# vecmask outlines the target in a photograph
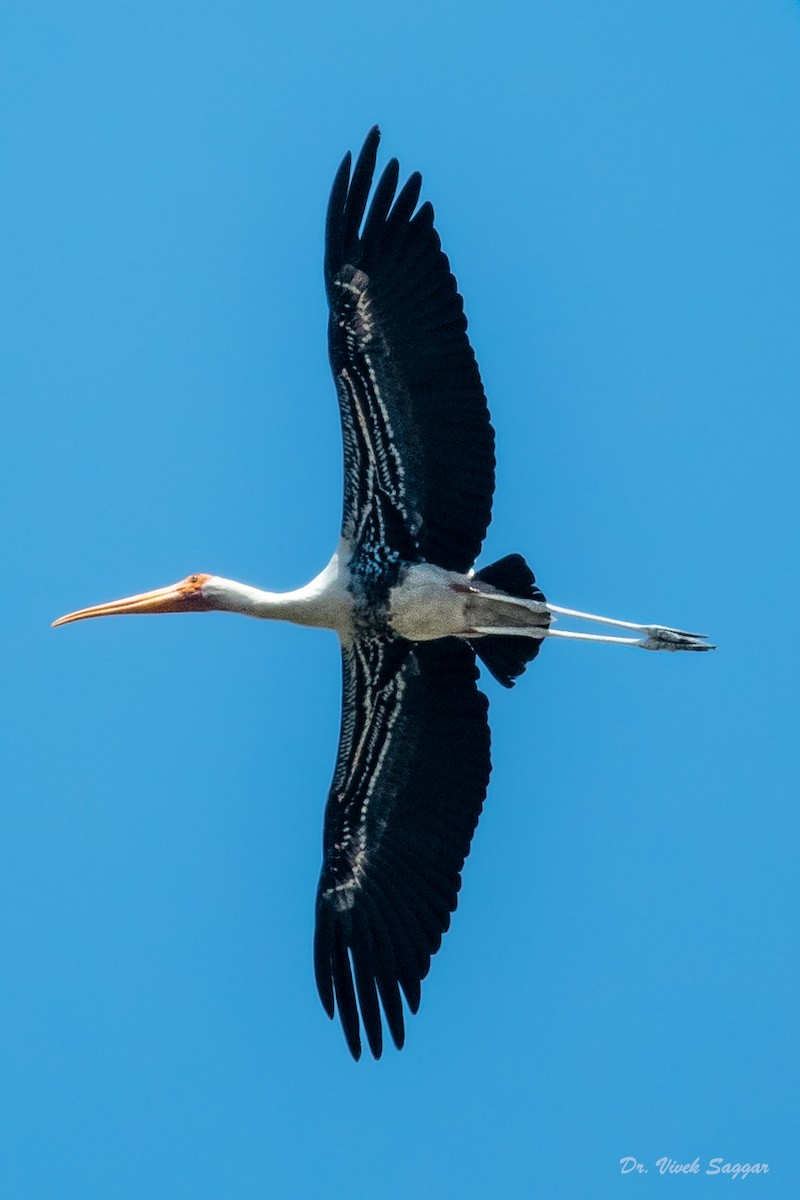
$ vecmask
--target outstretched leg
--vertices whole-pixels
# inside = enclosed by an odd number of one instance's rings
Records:
[[[568,636],[592,640],[610,640],[625,644],[632,644],[648,650],[684,650],[699,651],[717,649],[706,641],[707,635],[688,632],[659,625],[646,625],[609,618],[548,604],[551,613],[616,627],[630,629],[646,635],[644,638],[618,638],[596,637],[592,635],[563,633],[552,631],[554,636]]]
[[[565,608],[544,601],[535,605],[535,611],[541,622],[541,611],[546,610],[555,619],[560,615],[620,628],[633,630],[644,636],[626,637],[555,629],[537,624],[526,627],[518,625],[476,627],[474,633],[480,635],[522,636],[538,638],[550,637],[636,646],[647,650],[686,651],[705,651],[717,648],[706,640],[706,635],[693,633],[659,625],[648,625],[613,619]]]
[[[535,583],[533,573],[520,555],[510,555],[470,575],[468,583],[450,583],[451,589],[469,596],[463,614],[469,626],[458,634],[470,638],[525,638],[541,640],[549,637],[630,645],[649,650],[684,651],[704,651],[714,649],[704,635],[655,624],[636,623],[566,608],[550,603]],[[554,629],[552,625],[560,616],[633,631],[640,636],[629,637]]]

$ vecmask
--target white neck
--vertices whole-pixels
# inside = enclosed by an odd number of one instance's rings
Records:
[[[261,619],[279,620],[307,626],[329,628],[344,632],[349,629],[352,600],[341,578],[342,558],[341,549],[337,549],[331,561],[319,575],[304,587],[288,592],[272,592],[213,575],[204,585],[203,593],[214,609],[235,612]]]

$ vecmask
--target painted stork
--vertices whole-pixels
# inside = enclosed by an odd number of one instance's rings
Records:
[[[414,172],[398,192],[399,166],[392,158],[378,181],[368,208],[380,134],[376,126],[369,133],[352,172],[349,152],[335,175],[327,212],[324,275],[329,307],[328,346],[340,410],[344,453],[344,499],[341,537],[330,562],[312,582],[296,591],[275,594],[210,574],[195,574],[171,586],[71,613],[54,622],[55,626],[102,615],[220,610],[332,629],[340,638],[343,669],[343,704],[337,760],[324,818],[323,863],[317,892],[314,967],[319,996],[331,1019],[337,1007],[348,1046],[356,1060],[361,1055],[361,1023],[374,1058],[382,1054],[382,1014],[397,1048],[405,1041],[402,993],[412,1014],[418,1010],[422,983],[456,906],[463,868],[491,774],[487,697],[478,689],[476,656],[499,683],[510,688],[549,637],[580,638],[660,650],[709,650],[704,636],[659,626],[611,620],[547,603],[524,559],[515,553],[477,571],[473,567],[489,524],[494,483],[494,435],[459,293],[436,231],[431,203],[418,204],[422,176]],[[561,631],[550,626],[554,616],[571,616],[623,629],[634,636]]]

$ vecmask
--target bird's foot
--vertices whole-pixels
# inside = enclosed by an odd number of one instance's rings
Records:
[[[639,647],[647,650],[686,651],[705,651],[717,649],[715,645],[708,643],[706,635],[692,633],[660,626],[649,626],[644,629],[648,636],[637,643]]]

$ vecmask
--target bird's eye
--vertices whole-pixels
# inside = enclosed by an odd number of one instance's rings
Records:
[[[189,582],[192,584],[197,584],[199,581],[199,576],[196,574],[194,574],[189,577]]]

